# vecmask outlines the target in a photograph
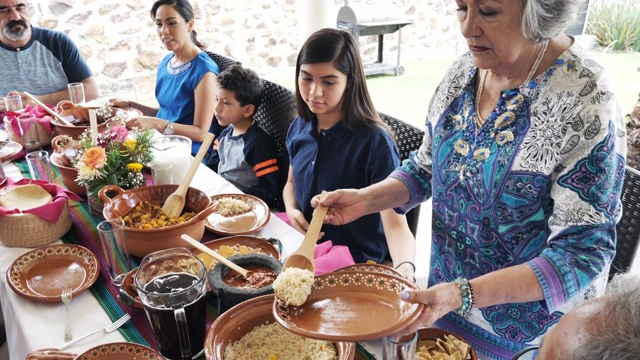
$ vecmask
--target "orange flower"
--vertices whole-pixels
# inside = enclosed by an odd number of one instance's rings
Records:
[[[106,161],[106,153],[102,147],[92,147],[87,149],[84,153],[82,161],[87,166],[94,169],[101,169],[104,165]]]

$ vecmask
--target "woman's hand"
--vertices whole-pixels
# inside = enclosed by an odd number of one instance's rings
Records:
[[[326,193],[323,195],[316,195],[311,200],[311,204],[315,209],[320,203],[329,208],[324,222],[334,225],[343,225],[351,222],[367,214],[366,210],[368,201],[361,191],[354,189],[342,189]]]
[[[462,303],[462,296],[461,291],[454,283],[442,283],[423,290],[410,290],[404,291],[399,295],[403,301],[410,303],[421,303],[426,305],[416,321],[411,324],[394,335],[405,335],[417,331],[418,329],[432,326],[434,322],[450,312],[459,309]]]
[[[160,122],[166,126],[167,122],[154,117],[146,116],[140,116],[142,117],[137,117],[130,119],[127,123],[127,128],[137,128],[142,130],[155,129],[161,132],[163,128],[159,125]]]
[[[60,360],[75,359],[77,356],[77,354],[61,351],[54,348],[48,349],[41,349],[30,353],[26,356],[26,360],[35,360],[39,359],[48,360]]]
[[[289,210],[288,209],[287,214],[291,226],[303,235],[306,234],[308,228],[310,224],[306,220],[303,213],[297,209]],[[318,240],[324,236],[324,232],[320,232],[319,237],[318,235]]]
[[[108,106],[119,108],[123,108],[130,107],[130,103],[131,104],[129,100],[125,100],[116,98],[112,98],[107,101]]]

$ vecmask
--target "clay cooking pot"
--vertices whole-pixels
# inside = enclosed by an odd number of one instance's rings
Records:
[[[196,239],[201,239],[205,230],[204,220],[217,209],[218,204],[213,202],[206,194],[200,190],[190,187],[187,192],[184,211],[195,211],[197,215],[183,223],[160,228],[147,230],[130,228],[125,228],[130,255],[142,258],[152,252],[177,247],[184,247],[184,242],[180,238],[181,234],[186,234]],[[103,215],[105,219],[123,217],[129,213],[140,201],[144,200],[154,203],[163,204],[167,197],[177,189],[178,185],[160,185],[146,186],[126,191],[115,185],[108,185],[99,190],[98,197],[104,202]],[[111,198],[107,195],[113,193],[117,194]]]

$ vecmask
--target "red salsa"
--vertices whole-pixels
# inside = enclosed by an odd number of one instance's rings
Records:
[[[273,283],[277,276],[277,274],[270,268],[262,266],[244,266],[249,272],[247,280],[241,274],[236,272],[237,271],[229,270],[223,277],[223,282],[232,287],[243,289],[258,289],[264,287]]]

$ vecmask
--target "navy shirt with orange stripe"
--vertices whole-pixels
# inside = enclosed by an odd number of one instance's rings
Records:
[[[317,133],[317,120],[307,121],[298,116],[290,126],[286,142],[293,173],[296,202],[307,220],[311,220],[313,209],[310,204],[311,198],[324,190],[330,191],[342,188],[362,188],[385,179],[400,163],[397,147],[392,138],[383,127],[363,127],[355,131],[348,130],[341,121],[331,128]],[[349,224],[338,226],[324,224],[322,228],[325,235],[319,242],[330,240],[336,245],[347,245],[356,263],[363,263],[369,260],[379,263],[390,258],[379,212],[362,217]]]
[[[255,123],[243,134],[233,137],[233,126],[229,126],[223,130],[216,142],[217,154],[217,173],[233,184],[246,194],[253,195],[262,199],[270,206],[275,206],[279,193],[280,171],[277,159],[276,145],[272,137]],[[212,159],[216,158],[215,154]]]

